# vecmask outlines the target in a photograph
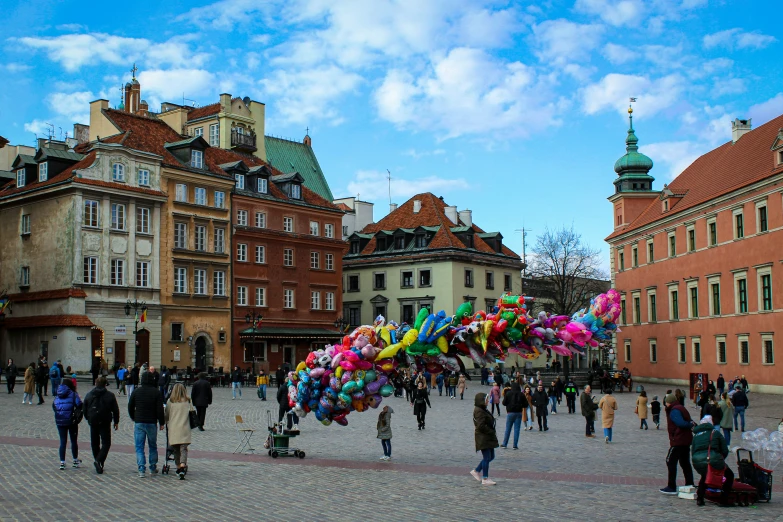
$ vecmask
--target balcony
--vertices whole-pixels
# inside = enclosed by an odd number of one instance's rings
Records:
[[[252,134],[246,134],[240,133],[235,130],[231,130],[231,147],[238,150],[252,153],[257,150],[256,143],[256,136]]]

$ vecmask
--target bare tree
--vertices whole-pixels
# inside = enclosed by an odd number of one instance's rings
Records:
[[[601,256],[600,251],[583,242],[580,234],[575,231],[572,225],[569,229],[565,227],[555,230],[546,229],[543,234],[539,235],[532,250],[533,255],[528,271],[534,279],[546,283],[553,303],[553,312],[557,314],[570,315],[586,306],[592,296],[608,289],[608,276],[601,268]]]

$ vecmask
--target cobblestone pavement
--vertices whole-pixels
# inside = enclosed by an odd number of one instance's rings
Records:
[[[479,460],[473,446],[472,397],[480,386],[472,385],[463,401],[433,395],[425,431],[418,431],[410,406],[401,398],[384,399],[393,409],[393,462],[384,463],[377,460],[382,453],[375,429],[375,411],[348,415],[349,426],[321,426],[311,415],[299,423],[303,434],[293,441],[307,452],[307,459],[271,459],[261,447],[266,433],[266,409],[277,410],[274,401],[260,402],[253,389],[244,389],[244,399],[232,401],[229,388],[215,389],[215,403],[207,410],[207,432],[193,432],[188,480],[180,482],[173,476],[136,477],[131,424],[127,419],[126,398],[119,397],[122,418],[104,474],[98,477],[92,468],[87,423],[80,426],[80,450],[84,468],[58,471],[57,443],[50,396],[44,406],[21,405],[21,394],[0,394],[0,460],[5,468],[0,483],[0,520],[137,520],[155,518],[197,520],[256,520],[273,516],[280,520],[393,519],[485,520],[492,513],[511,520],[550,520],[563,516],[584,520],[712,520],[726,517],[727,511],[711,506],[696,508],[695,503],[662,495],[656,490],[666,484],[665,456],[668,446],[665,424],[658,430],[641,431],[634,410],[635,394],[615,394],[619,404],[612,445],[605,445],[602,439],[585,439],[582,415],[567,415],[564,401],[560,414],[549,416],[549,432],[530,431],[521,433],[519,451],[499,449],[490,474],[499,481],[497,487],[481,487],[467,473]],[[746,416],[748,430],[760,426],[775,430],[781,417],[781,396],[750,394],[751,407]],[[783,510],[777,500],[783,492],[778,484],[772,503],[731,510],[731,517],[746,520],[783,520]],[[236,413],[259,429],[254,438],[257,455],[231,455],[237,443],[234,421]],[[649,386],[647,394],[663,396],[664,388]],[[502,439],[506,413],[498,421],[498,433]],[[82,396],[90,387],[85,383],[79,383]]]

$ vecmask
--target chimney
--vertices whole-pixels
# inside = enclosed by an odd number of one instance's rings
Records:
[[[73,136],[79,144],[87,143],[89,140],[89,125],[75,123],[73,130]]]
[[[146,101],[145,100],[141,100],[139,106],[138,114],[142,116],[148,116],[148,105]]]
[[[221,112],[230,113],[231,106],[231,95],[227,93],[222,93],[219,97],[220,104],[221,108]]]
[[[394,212],[397,208],[399,206],[395,203],[390,203],[390,213]]]
[[[458,216],[457,207],[455,206],[446,206],[444,210],[446,215],[451,222],[455,224],[458,224]]]
[[[414,200],[413,205],[413,213],[419,213],[421,209],[421,201],[419,200]]]
[[[732,140],[735,144],[739,140],[741,136],[748,132],[752,129],[751,119],[743,120],[736,118],[732,123]]]
[[[460,221],[462,221],[465,227],[466,226],[471,227],[472,225],[472,211],[466,209],[458,212]]]

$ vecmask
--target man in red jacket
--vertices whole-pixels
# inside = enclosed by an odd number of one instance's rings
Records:
[[[685,478],[686,486],[694,486],[694,481],[690,455],[690,448],[693,437],[692,429],[694,424],[687,410],[684,406],[685,400],[685,393],[678,388],[673,395],[667,395],[664,399],[664,403],[667,420],[667,426],[670,444],[670,448],[666,459],[668,470],[668,486],[659,490],[665,494],[674,495],[678,494],[676,482],[677,468],[678,462],[682,469]]]

